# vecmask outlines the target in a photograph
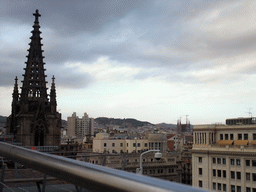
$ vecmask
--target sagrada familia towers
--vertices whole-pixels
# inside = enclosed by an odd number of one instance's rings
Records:
[[[21,93],[19,93],[17,76],[15,79],[14,89],[13,91],[12,110],[11,114],[8,118],[7,125],[7,134],[13,135],[16,142],[20,143],[24,146],[59,146],[60,142],[61,120],[61,114],[57,112],[56,90],[55,88],[54,75],[52,78],[52,82],[49,96],[47,93],[47,89],[46,84],[47,84],[44,66],[42,51],[43,52],[41,43],[39,19],[40,15],[38,10],[33,14],[35,17],[31,39],[30,46],[28,53],[25,71],[23,75],[24,79],[22,82]]]

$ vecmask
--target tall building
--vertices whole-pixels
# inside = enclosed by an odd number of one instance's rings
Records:
[[[67,119],[68,128],[67,129],[67,133],[69,137],[75,137],[79,138],[90,137],[94,135],[94,127],[93,129],[94,119],[92,118],[88,118],[90,117],[86,114],[88,113],[84,113],[84,116],[81,118],[77,117],[75,111],[70,118],[69,116]]]
[[[256,125],[255,118],[240,118],[236,119],[228,119],[225,124],[199,125],[194,126],[194,142],[192,150],[192,172],[193,178],[192,185],[195,187],[201,187],[205,189],[220,191],[243,192],[256,192]]]
[[[59,146],[60,142],[61,114],[56,111],[57,103],[56,98],[55,79],[53,75],[50,93],[50,101],[48,97],[46,84],[47,84],[43,60],[44,56],[42,56],[42,43],[41,43],[39,19],[40,15],[38,10],[33,14],[35,17],[32,33],[30,45],[28,52],[27,60],[25,70],[23,83],[21,89],[21,94],[19,94],[17,76],[15,79],[12,104],[12,110],[11,114],[8,118],[7,127],[7,133],[14,136],[16,142],[22,143],[23,146]]]

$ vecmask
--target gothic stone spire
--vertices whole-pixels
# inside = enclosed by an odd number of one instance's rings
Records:
[[[29,52],[27,57],[26,68],[24,68],[25,71],[23,83],[21,95],[21,103],[26,103],[30,101],[40,100],[43,101],[48,101],[47,94],[47,90],[46,85],[47,81],[45,79],[46,76],[45,73],[43,58],[44,58],[42,54],[43,50],[42,49],[43,44],[41,44],[40,30],[39,29],[40,27],[38,19],[41,15],[40,15],[38,10],[37,9],[35,14],[34,12],[35,19],[33,27],[33,31],[31,31],[32,35],[30,38],[31,42],[29,43],[30,47],[27,52]]]

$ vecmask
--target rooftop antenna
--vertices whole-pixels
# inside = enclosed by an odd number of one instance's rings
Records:
[[[252,114],[251,109],[254,109],[252,108],[248,108],[249,112],[245,112],[249,114],[249,117],[252,117]]]

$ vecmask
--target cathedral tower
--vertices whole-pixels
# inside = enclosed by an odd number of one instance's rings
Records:
[[[32,33],[30,45],[28,52],[27,60],[24,74],[23,73],[24,79],[22,82],[21,93],[20,95],[18,89],[17,77],[16,76],[13,94],[12,110],[12,114],[9,116],[7,126],[7,133],[14,135],[16,142],[20,142],[24,146],[58,146],[60,143],[61,115],[56,109],[57,105],[54,75],[52,79],[52,84],[50,92],[50,102],[48,98],[46,83],[47,84],[45,72],[42,52],[43,52],[41,43],[39,19],[40,15],[38,10],[33,14],[35,17]]]

